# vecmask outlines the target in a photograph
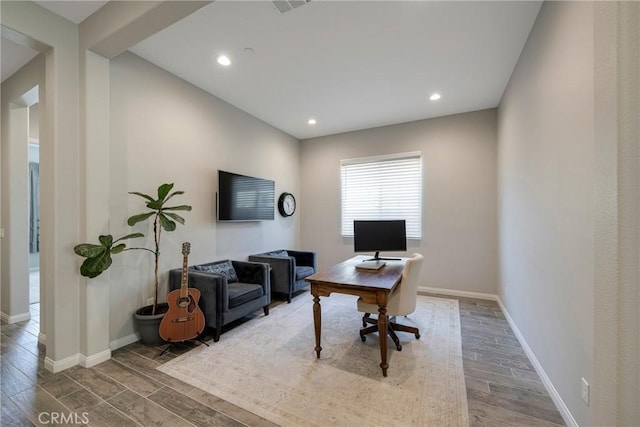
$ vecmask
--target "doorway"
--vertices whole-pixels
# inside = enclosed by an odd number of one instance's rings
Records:
[[[33,308],[39,311],[40,293],[40,191],[39,168],[40,164],[39,147],[39,136],[38,103],[30,105],[28,114],[29,128],[29,147],[28,158],[29,186],[28,203],[29,201],[28,214],[28,220],[29,224],[28,228],[29,266],[29,296],[30,312],[34,312]]]

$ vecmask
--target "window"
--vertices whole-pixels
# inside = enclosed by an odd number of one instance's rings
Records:
[[[399,154],[346,160],[341,160],[342,212],[342,224],[341,235],[346,236],[353,236],[353,220],[406,219],[407,238],[416,239],[421,239],[422,182],[421,153],[417,152]]]

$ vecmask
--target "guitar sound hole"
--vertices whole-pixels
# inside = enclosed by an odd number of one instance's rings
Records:
[[[182,297],[184,298],[179,298],[178,301],[177,305],[182,308],[184,308],[188,306],[190,302],[190,298],[188,297]]]

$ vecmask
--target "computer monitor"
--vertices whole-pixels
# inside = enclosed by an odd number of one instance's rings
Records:
[[[375,252],[374,260],[391,260],[394,258],[380,258],[379,252],[407,251],[406,236],[406,224],[405,220],[354,220],[354,252]]]

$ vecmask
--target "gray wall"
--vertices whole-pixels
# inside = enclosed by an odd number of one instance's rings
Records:
[[[500,104],[498,118],[500,207],[500,296],[523,336],[577,422],[586,426],[590,421],[589,408],[581,401],[580,384],[582,376],[590,383],[593,375],[594,197],[594,143],[593,4],[589,2],[545,2]]]
[[[496,110],[475,112],[365,130],[306,140],[302,142],[301,159],[301,180],[303,193],[301,202],[302,226],[302,246],[318,252],[320,266],[324,267],[353,256],[353,239],[340,236],[340,160],[403,152],[421,151],[423,158],[423,238],[419,241],[409,240],[408,252],[421,252],[425,257],[421,286],[468,292],[495,294],[497,278],[497,175]]]
[[[111,200],[110,205],[111,231],[118,236],[132,231],[126,224],[126,217],[145,210],[140,198],[126,194],[131,191],[153,194],[160,183],[173,182],[176,189],[185,191],[185,195],[175,198],[176,202],[192,205],[193,211],[184,213],[186,222],[173,233],[164,233],[162,237],[161,276],[161,294],[166,294],[167,270],[182,266],[181,243],[188,240],[191,244],[190,265],[227,258],[244,260],[249,254],[280,248],[294,248],[298,247],[299,217],[283,218],[276,213],[275,221],[236,223],[216,223],[217,169],[275,180],[277,194],[285,190],[299,195],[299,141],[130,53],[125,53],[111,60],[110,66],[111,120]],[[132,333],[131,313],[151,296],[153,261],[147,252],[135,251],[117,257],[111,270],[111,340],[121,339]],[[147,234],[146,247],[152,247],[152,230],[145,224],[132,229]],[[145,245],[145,239],[138,239],[136,246]]]

